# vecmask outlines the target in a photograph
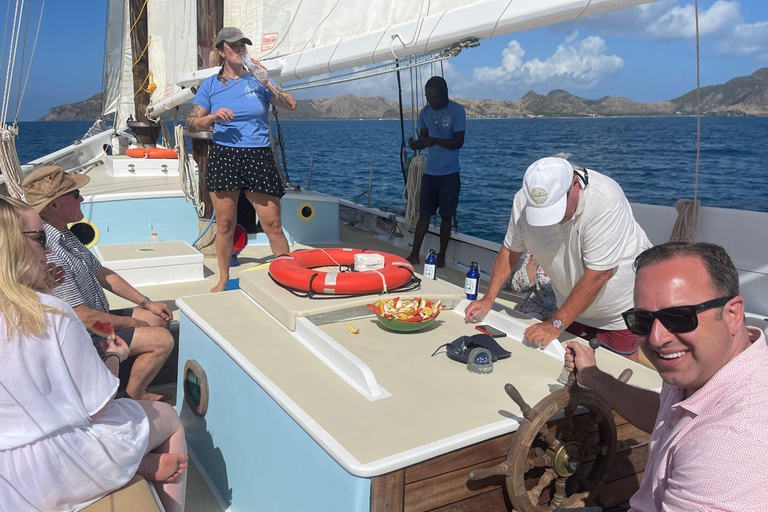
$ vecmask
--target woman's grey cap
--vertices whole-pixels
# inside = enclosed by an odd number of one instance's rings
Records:
[[[240,41],[244,41],[247,45],[252,45],[251,40],[245,37],[240,29],[235,27],[223,27],[219,32],[217,36],[216,45],[217,46],[224,42],[232,43]]]

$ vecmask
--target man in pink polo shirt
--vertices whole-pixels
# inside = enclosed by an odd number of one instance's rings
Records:
[[[647,465],[639,490],[630,500],[631,511],[747,511],[768,509],[768,489],[764,456],[768,449],[768,350],[764,334],[758,329],[746,326],[744,299],[739,296],[738,273],[723,247],[712,244],[668,243],[645,250],[635,260],[634,308],[623,314],[628,329],[636,335],[641,349],[658,371],[664,382],[660,395],[622,383],[597,368],[590,349],[572,340],[565,364],[572,371],[577,368],[577,380],[595,392],[633,425],[651,434]]]

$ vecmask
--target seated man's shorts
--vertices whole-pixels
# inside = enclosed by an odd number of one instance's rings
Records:
[[[125,341],[128,346],[130,347],[134,333],[135,328],[126,328],[115,331],[116,335]],[[110,310],[108,314],[124,317],[131,317],[133,312],[133,308]],[[93,334],[91,335],[93,343],[100,357],[103,359],[107,356],[100,347],[101,337]]]
[[[635,353],[639,348],[635,334],[626,329],[620,330],[608,330],[600,329],[585,325],[574,321],[565,331],[588,340],[596,337],[601,343],[602,346],[616,353],[623,355],[630,355]]]
[[[441,217],[451,217],[456,216],[460,190],[461,186],[460,173],[456,172],[448,175],[432,175],[426,174],[422,175],[419,212],[425,215],[432,215],[436,213],[439,207]]]

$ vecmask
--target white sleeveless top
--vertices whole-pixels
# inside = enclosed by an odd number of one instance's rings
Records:
[[[101,361],[83,324],[67,304],[51,296],[38,294],[41,302],[57,309],[60,313],[46,312],[47,328],[42,336],[8,339],[5,318],[0,316],[0,510],[18,512],[31,510],[74,511],[84,508],[111,491],[122,486],[135,474],[148,443],[149,427],[147,418],[139,403],[126,399],[110,401],[120,383]],[[109,403],[107,410],[96,421],[89,418]]]

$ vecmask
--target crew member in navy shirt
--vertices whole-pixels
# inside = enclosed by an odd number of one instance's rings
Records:
[[[463,146],[465,133],[466,115],[465,108],[449,99],[447,84],[441,76],[434,76],[428,80],[424,90],[428,105],[423,108],[419,117],[420,134],[418,140],[409,139],[409,145],[412,150],[422,150],[429,147],[424,173],[421,184],[419,211],[420,215],[414,236],[412,252],[407,259],[412,264],[420,263],[419,255],[422,243],[429,226],[430,217],[439,211],[441,217],[440,238],[440,247],[436,263],[436,267],[444,267],[447,248],[451,231],[451,217],[456,216],[460,187],[459,149]]]

